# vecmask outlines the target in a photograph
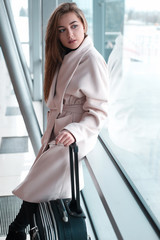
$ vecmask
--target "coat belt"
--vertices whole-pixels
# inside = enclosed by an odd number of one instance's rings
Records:
[[[47,144],[48,144],[49,139],[54,126],[55,119],[57,118],[59,114],[56,108],[54,109],[50,109],[49,116],[48,115],[47,131],[44,135],[43,137],[44,141],[42,141],[44,145],[43,151],[45,149]],[[83,104],[74,104],[70,105],[63,105],[63,111],[74,113],[78,113],[79,114],[84,113]]]
[[[74,113],[83,113],[84,112],[83,105],[81,104],[75,104],[73,105],[64,105],[63,107],[63,111]]]

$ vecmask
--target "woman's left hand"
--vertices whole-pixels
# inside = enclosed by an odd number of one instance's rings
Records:
[[[73,143],[74,141],[75,143],[75,139],[74,137],[69,131],[65,130],[64,130],[62,131],[58,134],[58,135],[55,140],[56,144],[60,143],[64,145],[66,147]]]

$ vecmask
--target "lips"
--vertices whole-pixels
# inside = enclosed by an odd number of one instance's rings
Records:
[[[69,42],[67,43],[72,44],[76,42],[76,40],[75,40],[69,40]]]

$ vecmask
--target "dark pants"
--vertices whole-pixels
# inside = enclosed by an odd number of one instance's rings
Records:
[[[35,212],[38,205],[37,203],[32,203],[24,201],[23,202],[20,209],[18,214],[17,215],[15,219],[11,225],[17,230],[22,230],[26,228],[31,222],[32,224],[33,215]]]

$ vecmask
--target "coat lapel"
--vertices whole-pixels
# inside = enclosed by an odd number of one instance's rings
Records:
[[[55,95],[55,92],[57,80],[58,76],[59,68],[58,68],[54,76],[51,87],[49,94],[49,96],[46,104],[48,108],[53,109],[57,108],[56,107],[55,103],[54,103],[53,99]]]
[[[64,57],[63,62],[61,66],[58,74],[55,74],[54,80],[52,85],[47,105],[50,108],[59,108],[59,112],[61,113],[62,112],[63,104],[63,100],[66,89],[70,82],[80,62],[83,57],[90,49],[93,45],[93,44],[90,38],[88,37],[86,37],[84,41],[80,47],[76,50],[69,53]],[[55,85],[56,87],[56,94],[54,97]]]

